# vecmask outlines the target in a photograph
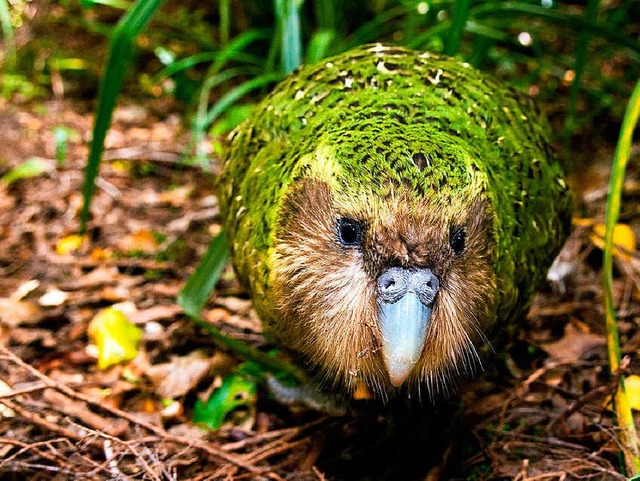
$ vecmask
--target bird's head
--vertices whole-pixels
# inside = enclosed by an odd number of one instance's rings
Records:
[[[309,154],[282,202],[271,257],[275,332],[286,344],[302,354],[322,371],[325,380],[351,392],[362,382],[383,398],[405,385],[418,396],[425,387],[430,397],[447,390],[461,375],[470,373],[480,364],[477,349],[495,313],[496,282],[494,268],[496,250],[493,215],[479,174],[474,173],[472,156],[462,148],[437,144],[413,143],[397,136],[387,139],[359,137],[328,146],[326,142]]]

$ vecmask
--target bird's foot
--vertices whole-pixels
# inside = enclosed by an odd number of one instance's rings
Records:
[[[321,390],[318,385],[312,382],[306,382],[297,386],[287,386],[272,375],[267,375],[267,385],[270,392],[275,399],[282,404],[289,406],[298,405],[337,417],[345,415],[347,411],[347,405],[345,401],[337,396],[326,393]]]

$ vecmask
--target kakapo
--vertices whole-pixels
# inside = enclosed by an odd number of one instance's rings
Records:
[[[282,82],[231,135],[218,188],[222,217],[237,277],[250,294],[268,335],[306,360],[325,384],[348,395],[362,383],[383,399],[397,391],[435,396],[476,371],[480,364],[479,347],[487,342],[489,330],[514,323],[526,312],[534,292],[569,233],[572,202],[560,166],[550,146],[546,126],[531,99],[461,61],[431,53],[378,44],[364,46],[299,69]]]

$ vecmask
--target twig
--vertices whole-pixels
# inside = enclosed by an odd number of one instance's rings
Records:
[[[42,373],[25,362],[5,347],[0,344],[0,352],[6,356],[13,362],[22,367],[43,382],[49,387],[59,391],[74,399],[80,400],[99,409],[106,411],[115,416],[122,418],[147,429],[165,440],[198,448],[215,457],[236,465],[253,473],[258,473],[264,470],[259,468],[236,455],[231,454],[223,450],[206,443],[198,442],[188,438],[169,434],[164,429],[136,416],[111,406],[84,394],[75,391],[63,384],[55,381]],[[77,439],[77,435],[68,429],[70,439]],[[9,404],[4,399],[3,404]]]

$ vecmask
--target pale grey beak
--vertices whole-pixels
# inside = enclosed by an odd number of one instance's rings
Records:
[[[435,298],[439,288],[439,280],[430,269],[406,269],[394,267],[387,270],[378,277],[377,284],[380,326],[382,334],[382,349],[385,363],[391,383],[397,387],[403,384],[412,371],[422,352]]]

